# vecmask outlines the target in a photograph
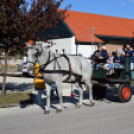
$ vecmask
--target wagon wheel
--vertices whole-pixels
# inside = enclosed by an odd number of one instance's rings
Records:
[[[102,87],[94,84],[93,87],[93,97],[95,100],[99,100],[104,98],[106,94],[106,87]]]
[[[119,97],[120,101],[124,103],[125,102],[129,102],[131,100],[132,96],[132,89],[129,83],[124,83],[126,84],[121,84],[117,92]]]

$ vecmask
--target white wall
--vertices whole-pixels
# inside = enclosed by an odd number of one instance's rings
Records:
[[[74,37],[71,38],[57,39],[48,40],[51,41],[54,43],[55,43],[57,44],[51,47],[52,52],[55,52],[55,50],[58,50],[58,53],[62,53],[63,51],[62,52],[63,48],[67,54],[71,54],[72,51],[71,46],[71,45],[74,41],[73,42],[74,38]],[[47,43],[42,43],[45,45],[43,46],[51,45]]]
[[[94,53],[92,45],[78,45],[78,55],[80,53],[84,56],[82,57],[87,57],[87,58],[92,54]]]
[[[71,54],[76,54],[76,46],[75,41],[75,37],[74,35],[71,39]]]

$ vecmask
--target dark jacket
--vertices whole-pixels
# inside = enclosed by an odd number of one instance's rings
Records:
[[[108,55],[107,51],[103,49],[100,53],[100,56],[104,58],[102,59],[97,59],[95,56],[96,52],[99,52],[99,50],[96,50],[93,55],[92,58],[93,60],[99,63],[106,63],[107,59],[109,58]]]
[[[115,60],[120,60],[120,62],[118,63],[123,64],[124,62],[124,56],[122,55],[119,57],[115,56],[113,61],[114,61],[115,64]]]
[[[134,50],[132,51],[130,51],[126,52],[130,55],[131,61],[131,63],[134,63],[134,58],[133,53],[134,55]]]
[[[125,48],[123,51],[125,52],[125,55],[130,52],[130,50],[126,50],[128,49],[125,50]]]

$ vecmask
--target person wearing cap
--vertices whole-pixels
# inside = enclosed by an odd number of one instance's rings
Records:
[[[92,56],[93,57],[89,57],[89,60],[90,58],[93,62],[92,67],[93,65],[93,69],[96,65],[96,70],[99,70],[101,65],[104,65],[109,57],[108,56],[107,50],[104,50],[103,48],[104,44],[98,44],[98,50],[96,50]]]

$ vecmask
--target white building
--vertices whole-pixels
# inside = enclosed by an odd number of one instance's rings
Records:
[[[50,41],[52,41],[57,44],[51,48],[53,52],[54,51],[57,50],[62,53],[62,49],[65,49],[66,53],[71,54],[77,54],[81,53],[84,57],[88,57],[93,53],[96,48],[96,47],[92,45],[92,42],[94,38],[94,42],[96,46],[99,43],[103,43],[107,45],[105,46],[108,51],[115,51],[119,48],[121,48],[123,44],[127,41],[131,41],[133,36],[134,22],[134,20],[132,19],[121,18],[108,16],[94,14],[71,11],[68,11],[69,16],[66,20],[61,22],[58,26],[48,31],[43,31],[38,33],[36,37],[42,38],[51,35],[52,37],[58,35],[58,39],[54,39],[50,38]],[[91,31],[91,27],[95,28],[93,39],[92,37]]]

